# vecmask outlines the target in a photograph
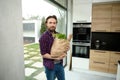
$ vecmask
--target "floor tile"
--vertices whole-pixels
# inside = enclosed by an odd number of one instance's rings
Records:
[[[30,68],[25,68],[25,76],[30,76],[34,71],[35,73],[36,69]]]
[[[41,58],[36,56],[29,59],[36,60]]]
[[[37,62],[32,65],[32,66],[36,67],[41,68],[43,67],[43,63],[41,62]]]
[[[33,61],[31,60],[25,60],[24,63],[27,64],[31,63]]]
[[[36,52],[29,52],[30,55],[39,54]]]
[[[29,50],[34,50],[34,48],[30,48]]]
[[[43,72],[42,72],[38,75],[34,77],[35,79],[40,80],[47,80],[46,77],[44,70]]]
[[[65,76],[66,74],[65,78],[66,76],[66,80],[115,80],[115,78],[108,77],[97,75],[92,74],[88,73],[81,72],[69,71],[65,71]]]
[[[26,58],[30,56],[31,55],[25,54],[24,53],[24,58]]]
[[[24,50],[24,53],[27,53],[28,51],[29,50]]]

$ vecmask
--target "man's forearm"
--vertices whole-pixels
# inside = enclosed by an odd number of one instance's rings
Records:
[[[66,53],[65,53],[59,57],[55,58],[51,57],[51,55],[47,53],[43,55],[42,54],[43,58],[51,59],[58,60],[59,60],[63,59],[66,55]]]
[[[52,58],[50,54],[47,53],[43,55],[43,58],[52,59],[58,59],[56,58]]]

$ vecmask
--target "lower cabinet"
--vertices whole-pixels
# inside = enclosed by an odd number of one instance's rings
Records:
[[[120,52],[115,52],[111,51],[110,54],[110,59],[109,72],[110,73],[116,74],[117,72],[118,62],[120,59]]]
[[[103,72],[116,74],[117,72],[117,64],[119,59],[120,61],[120,52],[105,51],[99,50],[90,50],[90,60],[89,69],[91,70]]]
[[[109,57],[110,55],[108,51],[92,50],[90,52],[90,64],[89,69],[92,70],[104,72],[108,72],[109,62]]]

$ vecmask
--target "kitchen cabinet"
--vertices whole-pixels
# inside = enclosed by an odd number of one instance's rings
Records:
[[[120,2],[116,3],[103,3],[105,4],[101,3],[93,4],[92,9],[92,30],[91,28],[92,32],[120,32]]]
[[[111,26],[112,26],[110,31],[113,32],[120,32],[120,18],[112,18],[112,22]]]
[[[92,6],[92,0],[73,0],[73,22],[91,22]]]
[[[109,66],[109,58],[110,54],[109,51],[105,51],[95,50],[90,50],[90,62],[89,69],[91,70],[103,72],[108,72]]]
[[[120,61],[120,52],[115,52],[111,51],[110,54],[110,60],[109,73],[113,73],[116,74],[117,72],[117,68],[118,64],[117,66],[119,59]]]
[[[92,9],[92,29],[90,29],[94,32],[110,32],[111,22],[111,18],[112,8],[112,4],[93,4]]]
[[[112,6],[112,18],[120,18],[120,2],[118,3],[113,3]]]
[[[111,51],[97,50],[90,50],[90,60],[89,69],[91,70],[103,72],[115,74],[117,73],[117,64],[120,59],[120,52]]]
[[[97,19],[99,18],[93,18],[92,21],[92,26],[91,30],[94,32],[110,32],[111,23],[111,19],[110,18],[106,18],[102,19],[103,18]]]
[[[112,8],[112,4],[93,4],[92,9],[92,18],[99,18],[97,19],[101,18],[103,19],[106,18],[111,18]]]
[[[111,22],[112,20],[111,28],[111,32],[120,32],[120,3],[115,3],[117,4],[113,4],[112,11],[112,19]]]

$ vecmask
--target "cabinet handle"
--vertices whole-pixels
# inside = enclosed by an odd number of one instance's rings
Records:
[[[120,52],[115,52],[115,54],[120,54]]]
[[[115,30],[116,32],[120,32],[120,30]]]
[[[94,30],[97,31],[108,32],[106,30]]]
[[[104,62],[100,62],[94,61],[94,63],[105,64]]]
[[[96,51],[94,52],[106,53],[105,51]]]
[[[116,66],[117,66],[117,64],[113,64]]]

